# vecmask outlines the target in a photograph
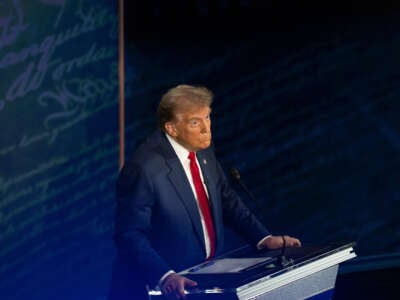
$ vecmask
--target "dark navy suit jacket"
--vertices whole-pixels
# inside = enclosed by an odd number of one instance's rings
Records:
[[[126,289],[125,294],[138,288],[142,289],[145,283],[154,286],[165,273],[171,269],[179,271],[199,263],[205,260],[206,253],[200,216],[194,195],[183,168],[178,158],[164,133],[157,131],[150,136],[137,150],[131,160],[127,161],[120,173],[117,183],[116,193],[117,197],[115,234],[118,256],[115,272],[120,274],[114,274],[112,289]],[[216,235],[217,246],[216,251],[217,256],[223,251],[224,236],[224,225],[228,225],[254,245],[269,233],[266,229],[244,205],[237,194],[230,186],[220,165],[217,161],[212,146],[196,153],[208,191]]]

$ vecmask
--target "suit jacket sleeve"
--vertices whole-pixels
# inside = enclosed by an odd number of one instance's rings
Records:
[[[217,163],[217,167],[219,175],[222,194],[222,203],[224,219],[225,224],[231,227],[251,244],[255,246],[261,239],[270,234],[268,230],[246,206],[242,201],[240,197],[237,193],[231,186],[224,173],[219,163]]]
[[[117,199],[115,231],[115,237],[118,254],[123,257],[137,273],[142,274],[148,282],[155,285],[158,281],[170,268],[165,261],[151,246],[148,236],[151,229],[152,208],[154,204],[154,197],[151,182],[141,167],[132,163],[128,163],[121,171],[117,183],[116,191]]]

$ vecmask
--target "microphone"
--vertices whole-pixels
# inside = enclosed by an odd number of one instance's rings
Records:
[[[256,202],[256,199],[244,183],[242,182],[239,170],[233,167],[230,169],[230,174],[233,179],[238,182],[241,187],[252,201]],[[284,236],[282,236],[283,242],[283,246],[279,255],[277,259],[280,267],[283,268],[287,267],[293,264],[294,260],[290,258],[286,258],[285,254],[286,250],[286,240]]]
[[[239,172],[237,168],[233,167],[230,170],[230,174],[233,179],[238,182],[238,183],[245,192],[250,199],[255,202],[257,202],[255,198],[251,192],[243,182],[241,179],[240,173]]]

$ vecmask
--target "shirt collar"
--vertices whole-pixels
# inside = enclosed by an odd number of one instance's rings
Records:
[[[181,162],[184,162],[188,160],[189,151],[173,139],[170,135],[166,133],[166,136],[171,145],[178,157]]]

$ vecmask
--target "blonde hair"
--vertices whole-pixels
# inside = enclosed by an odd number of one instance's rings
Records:
[[[184,111],[190,108],[195,107],[202,107],[206,106],[211,107],[212,102],[214,97],[212,92],[208,88],[201,86],[179,85],[175,87],[168,90],[162,97],[157,110],[158,126],[161,130],[165,132],[165,123],[170,121],[174,119],[179,111]]]

